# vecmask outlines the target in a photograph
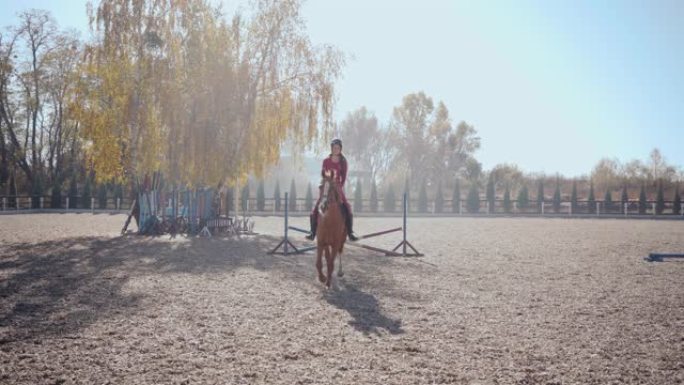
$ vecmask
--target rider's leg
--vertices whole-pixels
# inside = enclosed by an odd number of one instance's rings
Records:
[[[345,217],[345,222],[347,230],[347,233],[351,241],[357,241],[358,237],[354,234],[353,229],[353,215],[349,204],[348,202],[346,203],[342,203],[341,206],[343,212]]]
[[[312,213],[310,215],[310,234],[305,237],[310,240],[314,240],[316,235],[317,226],[318,218],[318,209],[323,193],[323,185],[319,185],[319,196],[318,200],[314,206]]]

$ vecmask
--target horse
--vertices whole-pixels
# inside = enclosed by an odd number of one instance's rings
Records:
[[[325,197],[323,201],[324,205],[323,211],[319,208],[317,228],[317,254],[316,265],[319,281],[325,284],[327,288],[331,287],[335,258],[340,254],[340,262],[338,270],[338,276],[343,277],[341,256],[347,236],[347,232],[345,222],[341,208],[342,203],[339,191],[340,187],[331,173],[324,174],[324,182],[328,189],[324,188]],[[324,275],[322,269],[322,254],[325,253],[327,268],[327,275]]]

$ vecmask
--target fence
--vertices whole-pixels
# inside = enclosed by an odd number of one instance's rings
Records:
[[[421,210],[418,201],[414,199],[409,201],[409,212],[414,214],[465,215],[575,215],[617,216],[622,215],[628,216],[641,215],[674,216],[674,201],[665,201],[663,210],[661,214],[657,214],[656,209],[657,201],[647,201],[644,212],[640,213],[638,201],[632,200],[628,202],[612,202],[596,201],[591,208],[588,201],[578,201],[575,207],[568,201],[562,201],[558,211],[554,209],[553,201],[547,200],[541,205],[535,201],[530,201],[526,207],[519,207],[517,201],[510,201],[510,210],[505,209],[504,201],[500,199],[495,200],[492,208],[487,200],[480,200],[478,210],[473,212],[468,210],[467,200],[453,201],[444,199],[441,211],[435,201],[428,202],[427,209]],[[69,197],[62,197],[59,207],[52,207],[52,198],[48,196],[39,197],[23,196],[1,196],[0,201],[2,211],[61,210],[59,211],[90,210],[125,211],[129,209],[132,201],[126,198],[122,199],[108,197],[102,206],[99,199],[92,197],[88,206],[80,196],[75,208]],[[284,211],[285,205],[292,203],[280,198],[280,209],[276,210],[276,200],[272,198],[263,199],[263,210],[258,210],[257,198],[251,197],[244,203],[246,210],[239,206],[239,212],[244,212],[281,215]],[[371,199],[363,199],[360,208],[357,212],[365,213],[392,214],[400,214],[401,202],[398,198],[393,204],[388,204],[382,199],[377,200],[377,210],[371,210]],[[297,198],[294,207],[289,207],[291,212],[300,214],[308,212],[312,209],[305,198]],[[232,199],[229,203],[225,197],[229,211],[234,211]],[[680,204],[679,216],[684,216],[684,204]],[[349,198],[350,203],[354,208],[354,200]]]
[[[80,196],[75,203],[70,197],[61,197],[60,204],[53,207],[52,196],[1,196],[0,201],[1,206],[0,210],[5,211],[20,211],[43,210],[59,210],[63,211],[80,210],[104,210],[111,211],[128,210],[132,202],[128,199],[124,199],[108,197],[104,202],[100,202],[99,198],[91,197],[87,205]]]

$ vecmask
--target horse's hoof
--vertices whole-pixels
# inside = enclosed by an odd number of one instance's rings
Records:
[[[342,277],[344,276],[344,272],[342,271],[338,271],[337,275],[338,277]]]
[[[322,283],[326,283],[327,280],[325,276],[323,275],[319,275],[319,277],[318,277],[320,282]]]

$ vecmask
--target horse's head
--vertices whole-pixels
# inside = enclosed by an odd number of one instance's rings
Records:
[[[326,207],[330,207],[331,204],[337,204],[341,203],[341,197],[339,191],[339,185],[335,177],[334,171],[326,171],[323,177],[324,185],[325,185],[324,192],[326,197],[325,201]]]

